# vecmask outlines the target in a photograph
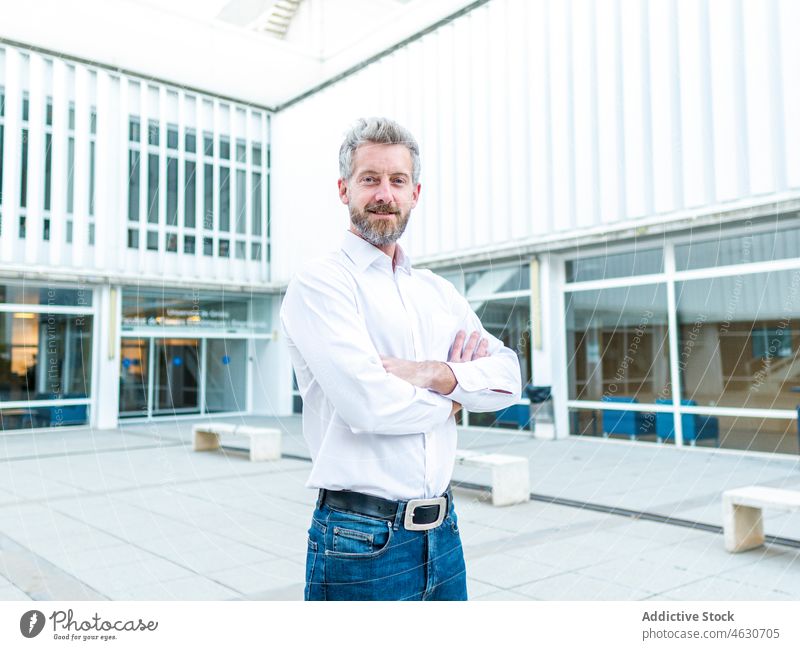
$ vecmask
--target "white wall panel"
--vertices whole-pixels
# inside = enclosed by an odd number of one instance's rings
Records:
[[[678,34],[681,107],[684,197],[686,207],[694,207],[702,205],[713,199],[708,192],[708,172],[706,164],[706,150],[712,140],[711,135],[707,133],[707,126],[704,117],[704,98],[705,94],[701,72],[703,53],[700,40],[704,37],[701,33],[699,2],[695,0],[678,0]]]
[[[29,103],[28,144],[27,195],[27,235],[24,244],[25,262],[29,264],[38,264],[43,230],[42,216],[44,193],[44,173],[45,161],[44,150],[45,136],[44,132],[46,96],[45,81],[45,61],[38,53],[31,53],[29,60]]]
[[[616,0],[600,0],[596,3],[597,67],[598,107],[599,192],[599,200],[601,221],[608,223],[617,221],[625,216],[625,153],[623,137],[624,124],[622,108],[621,54],[619,42],[619,17]]]
[[[653,182],[653,212],[667,212],[681,207],[682,200],[678,195],[675,172],[680,170],[675,160],[678,155],[680,132],[675,122],[678,111],[676,58],[677,52],[673,38],[675,34],[673,2],[669,0],[649,3],[649,19],[646,32],[650,36],[649,49],[650,67],[646,73],[649,77],[651,117]]]
[[[648,205],[653,179],[646,174],[646,140],[650,137],[645,128],[643,98],[644,92],[642,83],[646,59],[642,36],[642,3],[637,0],[623,0],[620,4],[621,17],[622,73],[624,130],[625,136],[626,214],[631,217],[641,216],[651,211]]]
[[[423,193],[403,241],[413,255],[445,254],[558,232],[578,232],[589,227],[701,207],[800,186],[800,127],[788,117],[800,114],[800,94],[792,80],[800,75],[797,39],[788,26],[798,22],[798,4],[788,0],[493,0],[275,116],[275,162],[273,219],[284,234],[293,232],[289,222],[295,210],[289,198],[301,188],[290,173],[303,143],[313,141],[321,156],[336,154],[345,127],[375,105],[373,94],[385,101],[389,84],[393,102],[380,101],[377,108],[409,127],[421,143]],[[311,223],[321,223],[321,243],[306,240],[301,251],[289,238],[277,248],[276,280],[284,280],[301,260],[332,246],[329,213],[342,214],[330,197],[323,197],[335,173],[312,164],[302,178],[304,195],[317,198]],[[346,212],[335,229],[346,226]]]
[[[800,38],[798,38],[796,25],[800,24],[800,4],[795,0],[779,0],[778,5],[779,44],[781,53],[782,75],[780,87],[783,94],[784,136],[786,159],[786,178],[788,187],[800,187],[800,119],[796,119],[800,112],[800,85],[796,81],[800,76]]]
[[[739,0],[709,0],[709,23],[710,63],[712,71],[712,82],[711,97],[713,121],[715,185],[719,201],[731,200],[748,187],[749,179],[744,161],[747,154],[746,140],[744,130],[746,120],[743,102],[744,94],[745,72],[737,61],[743,58],[742,48],[740,4]]]
[[[576,224],[579,227],[592,225],[598,221],[599,205],[597,194],[599,183],[596,164],[597,134],[596,85],[594,34],[594,5],[592,0],[573,0],[573,17],[574,34],[571,40],[573,68],[573,104],[578,109],[573,112],[574,171]]]
[[[750,188],[744,188],[743,193],[759,194],[774,191],[776,187],[776,170],[774,164],[773,150],[775,142],[774,134],[783,132],[783,125],[775,123],[772,104],[780,99],[771,92],[771,77],[774,72],[771,68],[770,54],[771,44],[777,36],[770,27],[768,19],[769,2],[748,0],[742,0],[745,57],[743,63],[746,80],[746,105],[747,123],[741,131],[742,137],[747,138],[749,144],[745,164],[749,163]]]

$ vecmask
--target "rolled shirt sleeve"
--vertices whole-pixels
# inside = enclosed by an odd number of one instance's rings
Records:
[[[485,329],[465,298],[453,289],[455,305],[462,315],[462,328],[469,335],[475,331],[479,331],[480,337],[488,341],[488,356],[468,362],[447,362],[456,378],[457,387],[446,397],[463,405],[467,410],[475,412],[491,412],[510,406],[518,402],[521,396],[521,375],[518,355]]]

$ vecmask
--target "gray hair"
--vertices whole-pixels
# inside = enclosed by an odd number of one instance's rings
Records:
[[[412,181],[415,185],[419,182],[420,172],[419,146],[411,133],[396,122],[387,118],[371,117],[373,118],[360,118],[347,133],[340,148],[339,157],[339,176],[347,181],[353,173],[353,154],[360,145],[368,143],[383,144],[401,144],[406,146],[411,154],[412,164]]]

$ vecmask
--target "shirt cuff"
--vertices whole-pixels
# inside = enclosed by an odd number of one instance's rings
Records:
[[[485,381],[483,374],[478,368],[471,368],[468,363],[457,363],[445,362],[453,373],[457,382],[457,385],[453,392],[447,395],[448,398],[455,399],[453,396],[458,391],[461,396],[466,392],[474,392],[484,390],[489,388]]]

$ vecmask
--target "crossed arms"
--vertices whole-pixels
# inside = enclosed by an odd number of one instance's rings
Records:
[[[372,342],[365,323],[359,315],[354,288],[348,278],[334,268],[322,268],[313,273],[301,273],[290,285],[283,302],[281,317],[301,392],[304,396],[310,391],[321,391],[334,410],[331,415],[342,419],[354,433],[389,434],[407,434],[428,431],[443,424],[463,406],[473,411],[493,411],[517,402],[521,390],[519,364],[516,354],[483,329],[479,321],[462,297],[452,290],[464,314],[462,329],[472,333],[468,339],[461,331],[457,336],[447,362],[434,360],[419,362],[380,356]]]

